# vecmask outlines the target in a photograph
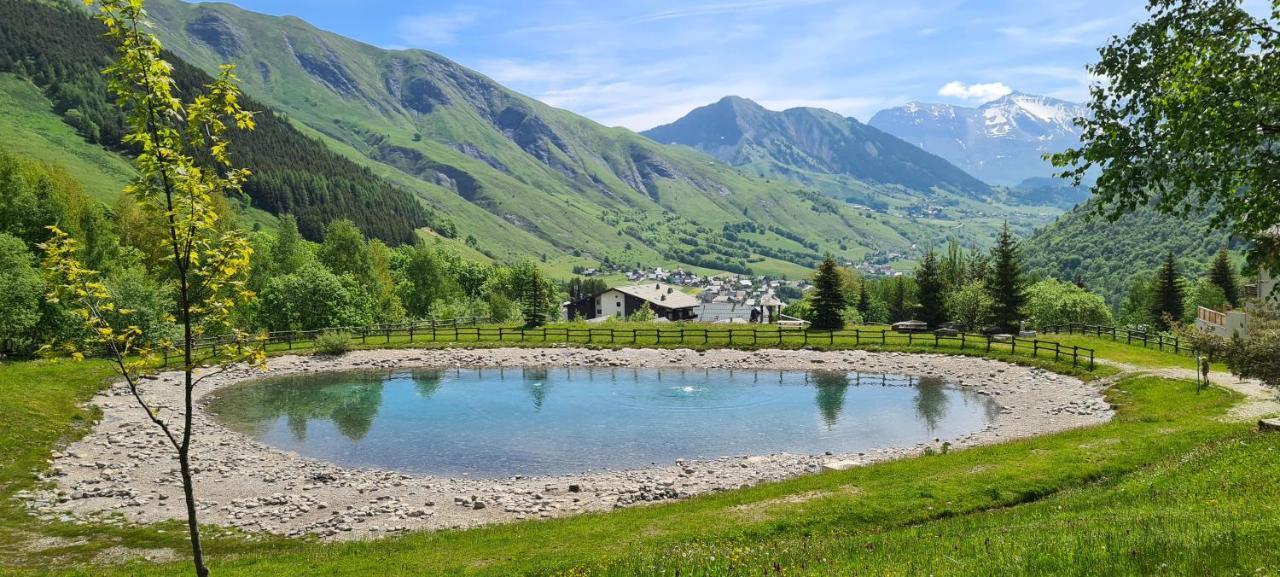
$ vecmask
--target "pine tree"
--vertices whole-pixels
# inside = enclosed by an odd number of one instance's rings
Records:
[[[911,308],[906,280],[904,277],[894,277],[891,282],[888,307],[890,312],[890,321],[897,322],[911,320]]]
[[[1153,324],[1163,330],[1169,330],[1170,326],[1166,319],[1166,315],[1178,320],[1182,316],[1184,309],[1185,288],[1178,272],[1176,257],[1171,251],[1157,273],[1153,290],[1151,309]]]
[[[930,248],[925,254],[923,259],[915,271],[919,305],[919,318],[931,327],[935,327],[946,321],[946,314],[944,301],[945,281],[943,277],[939,261],[935,252]]]
[[[860,315],[866,320],[871,307],[871,297],[868,290],[868,282],[864,279],[859,284],[859,291],[857,297],[856,307]]]
[[[1222,289],[1228,303],[1233,307],[1238,307],[1240,303],[1240,290],[1236,273],[1226,249],[1222,249],[1218,254],[1209,271],[1209,278],[1212,283]]]
[[[518,265],[515,275],[520,281],[520,302],[525,326],[530,328],[544,326],[547,321],[548,300],[551,296],[547,286],[547,282],[540,269],[531,262],[525,261]]]
[[[1019,329],[1021,322],[1024,318],[1022,309],[1026,301],[1023,264],[1018,243],[1014,238],[1006,222],[991,252],[992,260],[992,272],[988,287],[993,301],[992,316],[994,324],[1002,330],[1011,332]]]
[[[837,330],[843,328],[843,322],[842,313],[845,307],[845,296],[842,290],[841,279],[836,263],[831,256],[827,255],[819,266],[814,278],[815,291],[813,301],[814,319],[812,325],[813,329],[826,330]]]

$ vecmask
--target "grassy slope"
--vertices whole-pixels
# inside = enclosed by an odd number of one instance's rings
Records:
[[[0,148],[36,160],[60,165],[76,178],[91,198],[111,203],[136,172],[125,159],[98,146],[88,143],[54,113],[52,103],[34,86],[25,80],[11,74],[0,74]]]
[[[53,105],[36,87],[26,80],[8,73],[0,73],[0,149],[34,160],[59,166],[64,169],[83,186],[88,198],[108,204],[114,203],[123,189],[136,174],[129,160],[121,155],[86,141],[53,112]],[[242,225],[248,227],[257,224],[269,232],[277,227],[277,217],[256,208],[246,208],[240,215]]]
[[[1167,574],[1227,573],[1276,566],[1276,488],[1253,478],[1277,466],[1280,436],[1258,436],[1217,419],[1234,397],[1218,388],[1197,394],[1190,383],[1141,378],[1122,381],[1108,393],[1120,413],[1113,423],[1039,438],[813,476],[670,504],[542,522],[532,522],[460,532],[423,533],[369,543],[316,544],[280,539],[250,542],[214,533],[209,546],[219,575],[561,574],[673,574],[757,574],[777,563],[789,574],[866,572],[890,574],[1091,574],[1101,566],[1116,568],[1108,573],[1144,574],[1168,562]],[[40,465],[51,446],[90,417],[76,405],[91,395],[109,373],[103,364],[0,364],[0,490],[5,496],[30,483],[29,470]],[[184,546],[176,526],[125,528],[34,523],[9,498],[0,509],[0,563],[20,574],[99,575],[182,575],[189,569],[181,563],[72,568],[64,563],[89,560],[96,551],[121,543],[137,548]],[[33,537],[83,540],[38,553],[21,547]],[[1172,555],[1162,549],[1173,544],[1182,548]]]

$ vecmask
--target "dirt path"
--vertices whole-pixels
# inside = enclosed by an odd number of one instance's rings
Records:
[[[1280,392],[1255,379],[1241,379],[1231,374],[1220,371],[1212,371],[1208,379],[1215,385],[1237,392],[1245,396],[1245,400],[1233,407],[1229,412],[1229,417],[1233,420],[1248,421],[1280,413]],[[1118,368],[1126,374],[1142,374],[1171,379],[1197,380],[1198,375],[1195,370],[1183,368],[1145,368],[1099,358],[1098,363]]]

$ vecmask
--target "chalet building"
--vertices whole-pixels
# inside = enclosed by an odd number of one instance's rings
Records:
[[[697,316],[694,309],[699,303],[698,299],[677,289],[673,286],[657,282],[612,288],[599,294],[568,303],[568,316],[573,319],[603,319],[612,317],[625,318],[634,314],[647,305],[653,310],[658,318],[674,321],[692,320]]]
[[[1249,315],[1247,310],[1234,310],[1218,311],[1204,307],[1198,307],[1195,324],[1196,328],[1210,332],[1224,338],[1249,338]],[[1273,305],[1280,304],[1280,298],[1275,290],[1280,277],[1274,275],[1263,266],[1259,275],[1254,282],[1244,286],[1246,300],[1254,302],[1268,302]],[[1280,228],[1271,231],[1265,234],[1274,237],[1280,237]]]

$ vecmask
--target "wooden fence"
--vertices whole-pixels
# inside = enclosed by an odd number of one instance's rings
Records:
[[[1180,337],[1141,330],[1122,328],[1113,326],[1078,324],[1064,324],[1041,327],[1040,332],[1047,334],[1077,334],[1111,339],[1118,342],[1123,341],[1131,345],[1135,344],[1164,351],[1195,356],[1196,352],[1193,347],[1181,341]]]
[[[654,346],[671,345],[698,346],[851,349],[886,347],[928,348],[1007,352],[1037,358],[1051,358],[1061,362],[1070,361],[1073,367],[1095,368],[1095,350],[1085,347],[1071,346],[1048,340],[968,334],[900,333],[887,329],[854,329],[831,331],[789,329],[774,326],[724,327],[675,325],[669,328],[643,328],[556,326],[531,328],[488,324],[479,318],[353,328],[277,332],[267,334],[266,345],[272,351],[309,347],[320,333],[343,332],[349,335],[354,345],[399,345],[415,343],[505,343],[583,344],[605,346]],[[245,346],[245,342],[211,340],[198,344],[198,349],[214,356]],[[165,356],[166,367],[173,355]]]

